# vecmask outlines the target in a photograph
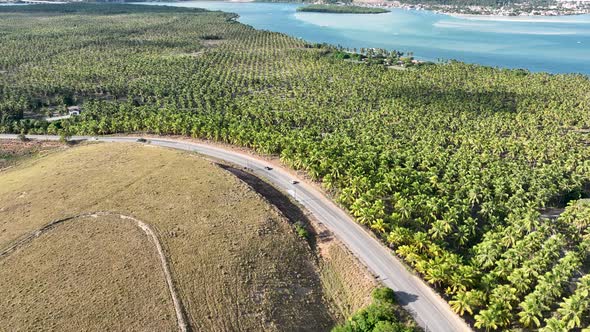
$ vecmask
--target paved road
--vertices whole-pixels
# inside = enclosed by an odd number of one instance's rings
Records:
[[[468,325],[452,311],[446,302],[418,277],[409,272],[405,267],[390,251],[358,224],[341,209],[320,192],[300,179],[298,184],[293,184],[294,176],[281,167],[275,167],[271,170],[265,169],[267,162],[246,154],[201,143],[191,143],[179,140],[158,138],[150,139],[150,144],[165,147],[195,152],[240,166],[251,168],[254,174],[263,178],[282,191],[287,192],[308,209],[318,221],[324,224],[338,238],[387,286],[395,290],[399,301],[412,313],[419,325],[432,332],[452,332],[471,331]],[[111,142],[135,142],[137,137],[96,137],[96,141]],[[30,135],[26,137],[37,139],[58,140],[57,136]],[[15,139],[17,135],[0,135],[0,139]],[[85,136],[76,136],[71,139],[93,139]]]
[[[47,117],[43,119],[48,122],[52,122],[60,120],[67,119],[71,117],[71,115],[67,114],[69,115],[65,115],[53,117]]]

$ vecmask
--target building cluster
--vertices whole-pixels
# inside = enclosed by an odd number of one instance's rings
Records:
[[[477,15],[504,16],[554,16],[567,15],[590,14],[590,0],[557,0],[556,4],[548,5],[539,5],[532,2],[515,3],[507,6],[498,7],[484,6],[480,6],[429,4],[409,4],[398,1],[370,1],[363,4],[373,7],[379,7],[409,9],[418,10],[430,10],[436,12],[448,14]]]

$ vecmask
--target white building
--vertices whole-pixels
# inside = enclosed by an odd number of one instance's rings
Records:
[[[80,115],[80,114],[82,111],[80,107],[78,106],[69,106],[71,107],[67,107],[68,115],[72,115],[70,116],[76,115]]]

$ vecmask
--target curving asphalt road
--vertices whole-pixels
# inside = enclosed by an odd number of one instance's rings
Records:
[[[253,173],[269,182],[277,188],[288,193],[309,210],[319,222],[323,223],[331,232],[344,243],[353,254],[363,263],[387,286],[395,290],[399,302],[412,313],[418,324],[428,331],[435,332],[451,332],[472,331],[468,325],[457,315],[452,311],[448,304],[423,281],[407,269],[390,251],[322,193],[300,179],[297,179],[283,168],[275,166],[271,171],[264,168],[269,164],[262,160],[246,154],[202,143],[195,143],[172,139],[156,138],[149,138],[151,145],[159,146],[195,152],[236,165],[250,168]],[[71,140],[93,140],[105,142],[136,142],[137,137],[107,137],[73,136]],[[27,135],[28,138],[44,140],[58,140],[59,136]],[[0,139],[16,139],[17,135],[5,135],[0,135]],[[295,179],[301,182],[293,185]]]

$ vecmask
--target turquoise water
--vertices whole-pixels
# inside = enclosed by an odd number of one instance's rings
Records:
[[[313,42],[324,42],[351,48],[374,47],[414,52],[415,57],[425,60],[453,59],[486,65],[513,68],[524,68],[534,71],[545,71],[555,73],[569,73],[574,72],[590,74],[590,15],[524,18],[461,18],[425,11],[394,9],[390,13],[373,15],[309,13],[299,13],[295,11],[299,4],[271,3],[251,3],[195,1],[191,2],[149,3],[185,7],[196,7],[236,13],[240,16],[239,21],[257,28],[281,32]]]

